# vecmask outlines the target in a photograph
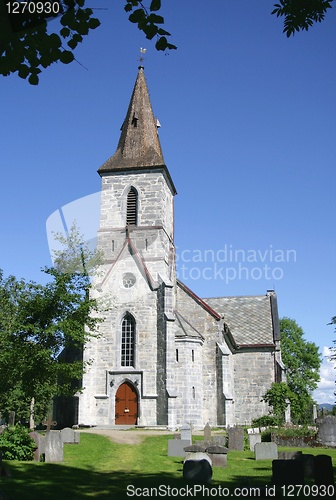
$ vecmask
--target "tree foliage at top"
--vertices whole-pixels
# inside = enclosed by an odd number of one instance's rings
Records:
[[[68,64],[75,60],[74,51],[78,44],[94,29],[100,25],[100,21],[94,16],[92,8],[85,7],[86,0],[55,0],[51,2],[60,4],[60,26],[56,23],[48,23],[59,14],[33,13],[27,12],[12,14],[8,9],[8,3],[14,4],[14,0],[0,0],[0,74],[7,76],[18,71],[18,76],[24,79],[28,78],[29,84],[38,85],[40,72],[55,62]],[[163,28],[164,18],[159,13],[162,7],[162,0],[152,0],[147,2],[136,0],[123,0],[128,19],[139,28],[149,40],[156,38],[155,46],[157,50],[162,51],[176,49],[176,46],[169,41],[170,33]],[[327,10],[331,8],[334,0],[280,0],[280,3],[274,5],[273,14],[284,18],[284,31],[288,37],[301,30],[307,30],[316,22],[321,22],[325,17]]]
[[[320,22],[324,20],[327,10],[331,8],[333,0],[328,1],[326,0],[280,0],[280,3],[274,5],[275,9],[271,12],[279,17],[280,16],[284,16],[284,27],[283,31],[287,37],[294,35],[296,31],[307,30],[316,22]]]

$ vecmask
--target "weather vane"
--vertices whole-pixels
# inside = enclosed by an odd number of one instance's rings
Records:
[[[141,67],[145,58],[144,55],[145,53],[146,55],[147,50],[146,48],[142,48],[141,46],[140,51],[140,59],[139,59],[140,61]]]

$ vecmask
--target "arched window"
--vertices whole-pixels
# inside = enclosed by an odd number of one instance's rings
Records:
[[[138,197],[137,190],[133,187],[132,186],[127,196],[127,206],[126,221],[126,225],[137,225]]]
[[[134,367],[135,355],[134,357],[135,351],[135,321],[132,315],[127,312],[123,319],[122,324],[122,330],[121,353],[121,366],[129,366]]]

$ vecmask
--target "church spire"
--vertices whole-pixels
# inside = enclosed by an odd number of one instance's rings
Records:
[[[143,66],[140,66],[132,95],[125,120],[122,127],[119,142],[115,154],[110,158],[99,168],[98,173],[101,174],[118,170],[132,170],[142,168],[165,167],[165,165],[157,130],[157,122],[154,117],[145,78]]]

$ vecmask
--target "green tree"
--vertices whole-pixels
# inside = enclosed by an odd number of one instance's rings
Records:
[[[74,381],[80,379],[86,367],[81,359],[65,360],[59,354],[65,348],[69,347],[81,350],[88,337],[95,334],[100,318],[95,314],[98,310],[97,302],[88,297],[88,291],[91,287],[88,276],[82,273],[62,273],[53,268],[44,270],[52,280],[45,285],[17,280],[12,276],[5,279],[0,272],[0,410],[6,412],[13,410],[18,418],[29,418],[31,401],[35,402],[34,414],[37,419],[43,419],[48,411],[52,397],[56,395],[73,395],[78,389]]]
[[[85,7],[85,0],[58,0],[51,2],[59,7],[59,12],[53,13],[30,13],[21,6],[19,12],[13,12],[13,0],[0,0],[0,74],[6,76],[17,71],[20,78],[27,78],[30,84],[37,85],[39,81],[39,73],[45,68],[56,62],[67,64],[75,60],[74,50],[92,30],[97,28],[100,24],[99,20],[93,16],[93,9]],[[301,30],[307,30],[316,22],[321,22],[325,17],[326,12],[332,7],[333,0],[280,0],[280,4],[275,4],[272,13],[280,17],[284,17],[284,31],[288,37]],[[165,19],[157,13],[161,10],[161,0],[153,0],[146,2],[138,0],[123,0],[126,13],[130,22],[136,24],[149,40],[156,38],[155,49],[162,51],[176,49],[176,46],[169,42],[170,33],[162,28]],[[55,22],[47,31],[48,21],[59,15],[61,27],[57,29]]]
[[[291,410],[293,418],[298,423],[309,423],[310,407],[313,403],[312,392],[317,386],[319,379],[319,372],[321,364],[321,359],[317,344],[304,340],[304,333],[301,327],[294,320],[285,317],[280,320],[282,359],[287,369],[286,373],[287,377],[287,384],[292,394],[289,398],[291,401]]]
[[[283,382],[279,383],[273,383],[271,387],[265,394],[263,397],[263,400],[268,403],[272,409],[272,413],[276,418],[278,426],[284,423],[284,418],[286,409],[288,405],[288,401],[292,402],[296,398],[292,392],[287,384]]]

